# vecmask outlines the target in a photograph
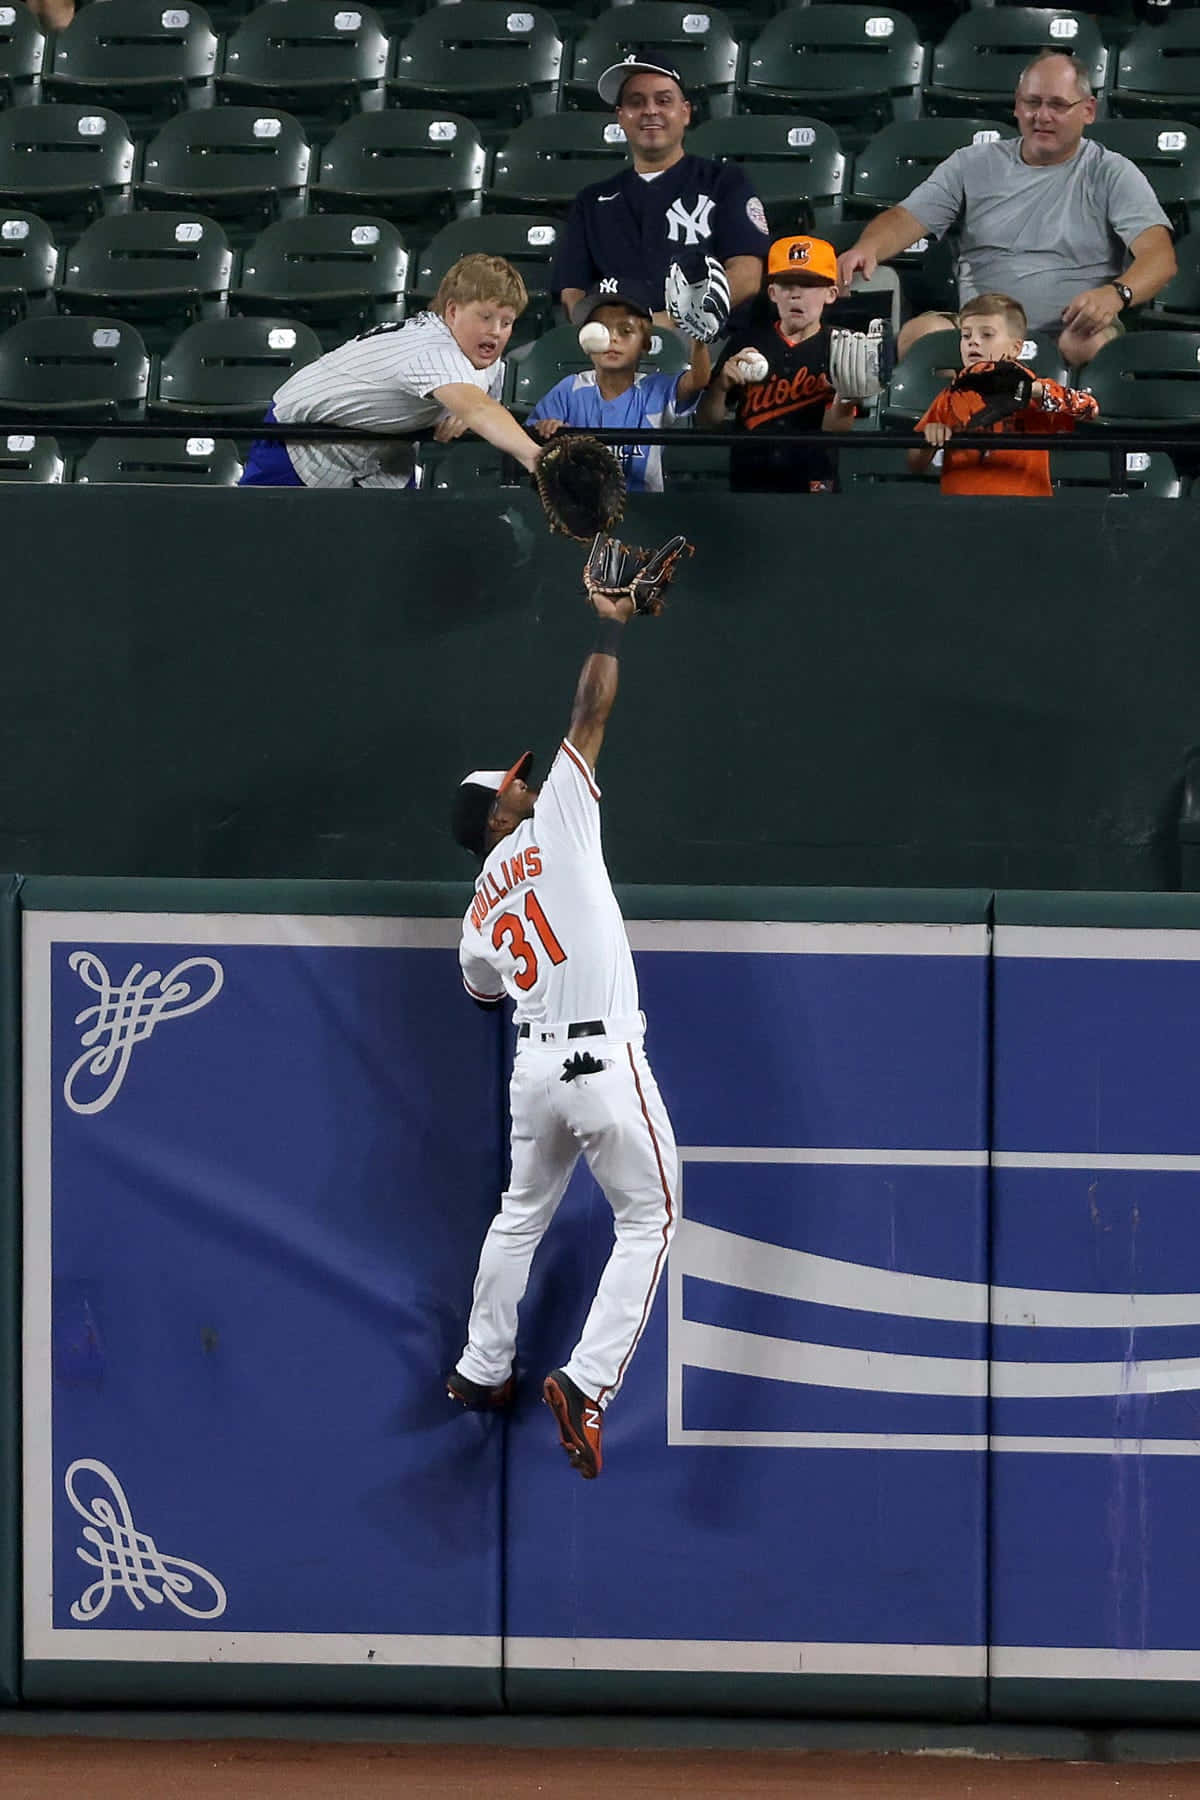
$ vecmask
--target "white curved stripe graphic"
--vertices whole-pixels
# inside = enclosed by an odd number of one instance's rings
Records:
[[[987,1361],[980,1359],[919,1356],[826,1345],[747,1333],[685,1320],[680,1323],[678,1353],[683,1364],[715,1371],[812,1386],[945,1397],[984,1397],[989,1393]],[[1200,1389],[1200,1357],[1139,1362],[992,1362],[990,1394],[998,1398],[1077,1398],[1149,1395]]]
[[[770,1296],[847,1309],[953,1323],[982,1324],[988,1321],[988,1285],[914,1274],[794,1250],[681,1218],[673,1254],[681,1273]],[[1124,1294],[998,1287],[991,1289],[991,1322],[997,1325],[1044,1328],[1129,1330],[1156,1327],[1200,1326],[1200,1294]]]

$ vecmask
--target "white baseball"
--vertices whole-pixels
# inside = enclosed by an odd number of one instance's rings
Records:
[[[738,362],[748,382],[756,383],[763,381],[769,373],[769,364],[767,359],[761,352],[751,349],[741,353]]]
[[[600,353],[609,349],[611,344],[610,334],[603,324],[594,321],[585,324],[579,331],[578,338],[581,349],[588,355]]]

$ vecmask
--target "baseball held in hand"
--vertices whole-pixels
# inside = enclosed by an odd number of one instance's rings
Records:
[[[610,335],[606,327],[598,322],[588,322],[579,330],[578,339],[581,349],[588,355],[597,354],[608,350],[611,345]]]
[[[757,383],[765,379],[769,370],[768,360],[762,353],[755,350],[748,350],[739,357],[739,365],[747,381]]]

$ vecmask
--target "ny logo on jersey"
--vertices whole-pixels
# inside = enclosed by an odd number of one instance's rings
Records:
[[[695,206],[689,211],[679,197],[673,201],[666,215],[669,241],[677,243],[683,235],[686,245],[693,246],[711,236],[710,221],[715,204],[708,196],[701,194],[697,199]]]

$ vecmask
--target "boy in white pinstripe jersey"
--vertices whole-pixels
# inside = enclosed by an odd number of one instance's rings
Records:
[[[379,325],[298,370],[275,394],[266,422],[343,426],[384,431],[409,440],[418,433],[444,442],[470,428],[532,472],[541,450],[499,401],[504,379],[503,352],[528,296],[520,274],[504,259],[476,253],[460,259],[445,275],[429,310],[401,324]],[[381,444],[283,444],[255,440],[240,485],[405,488],[411,483],[412,458]]]

